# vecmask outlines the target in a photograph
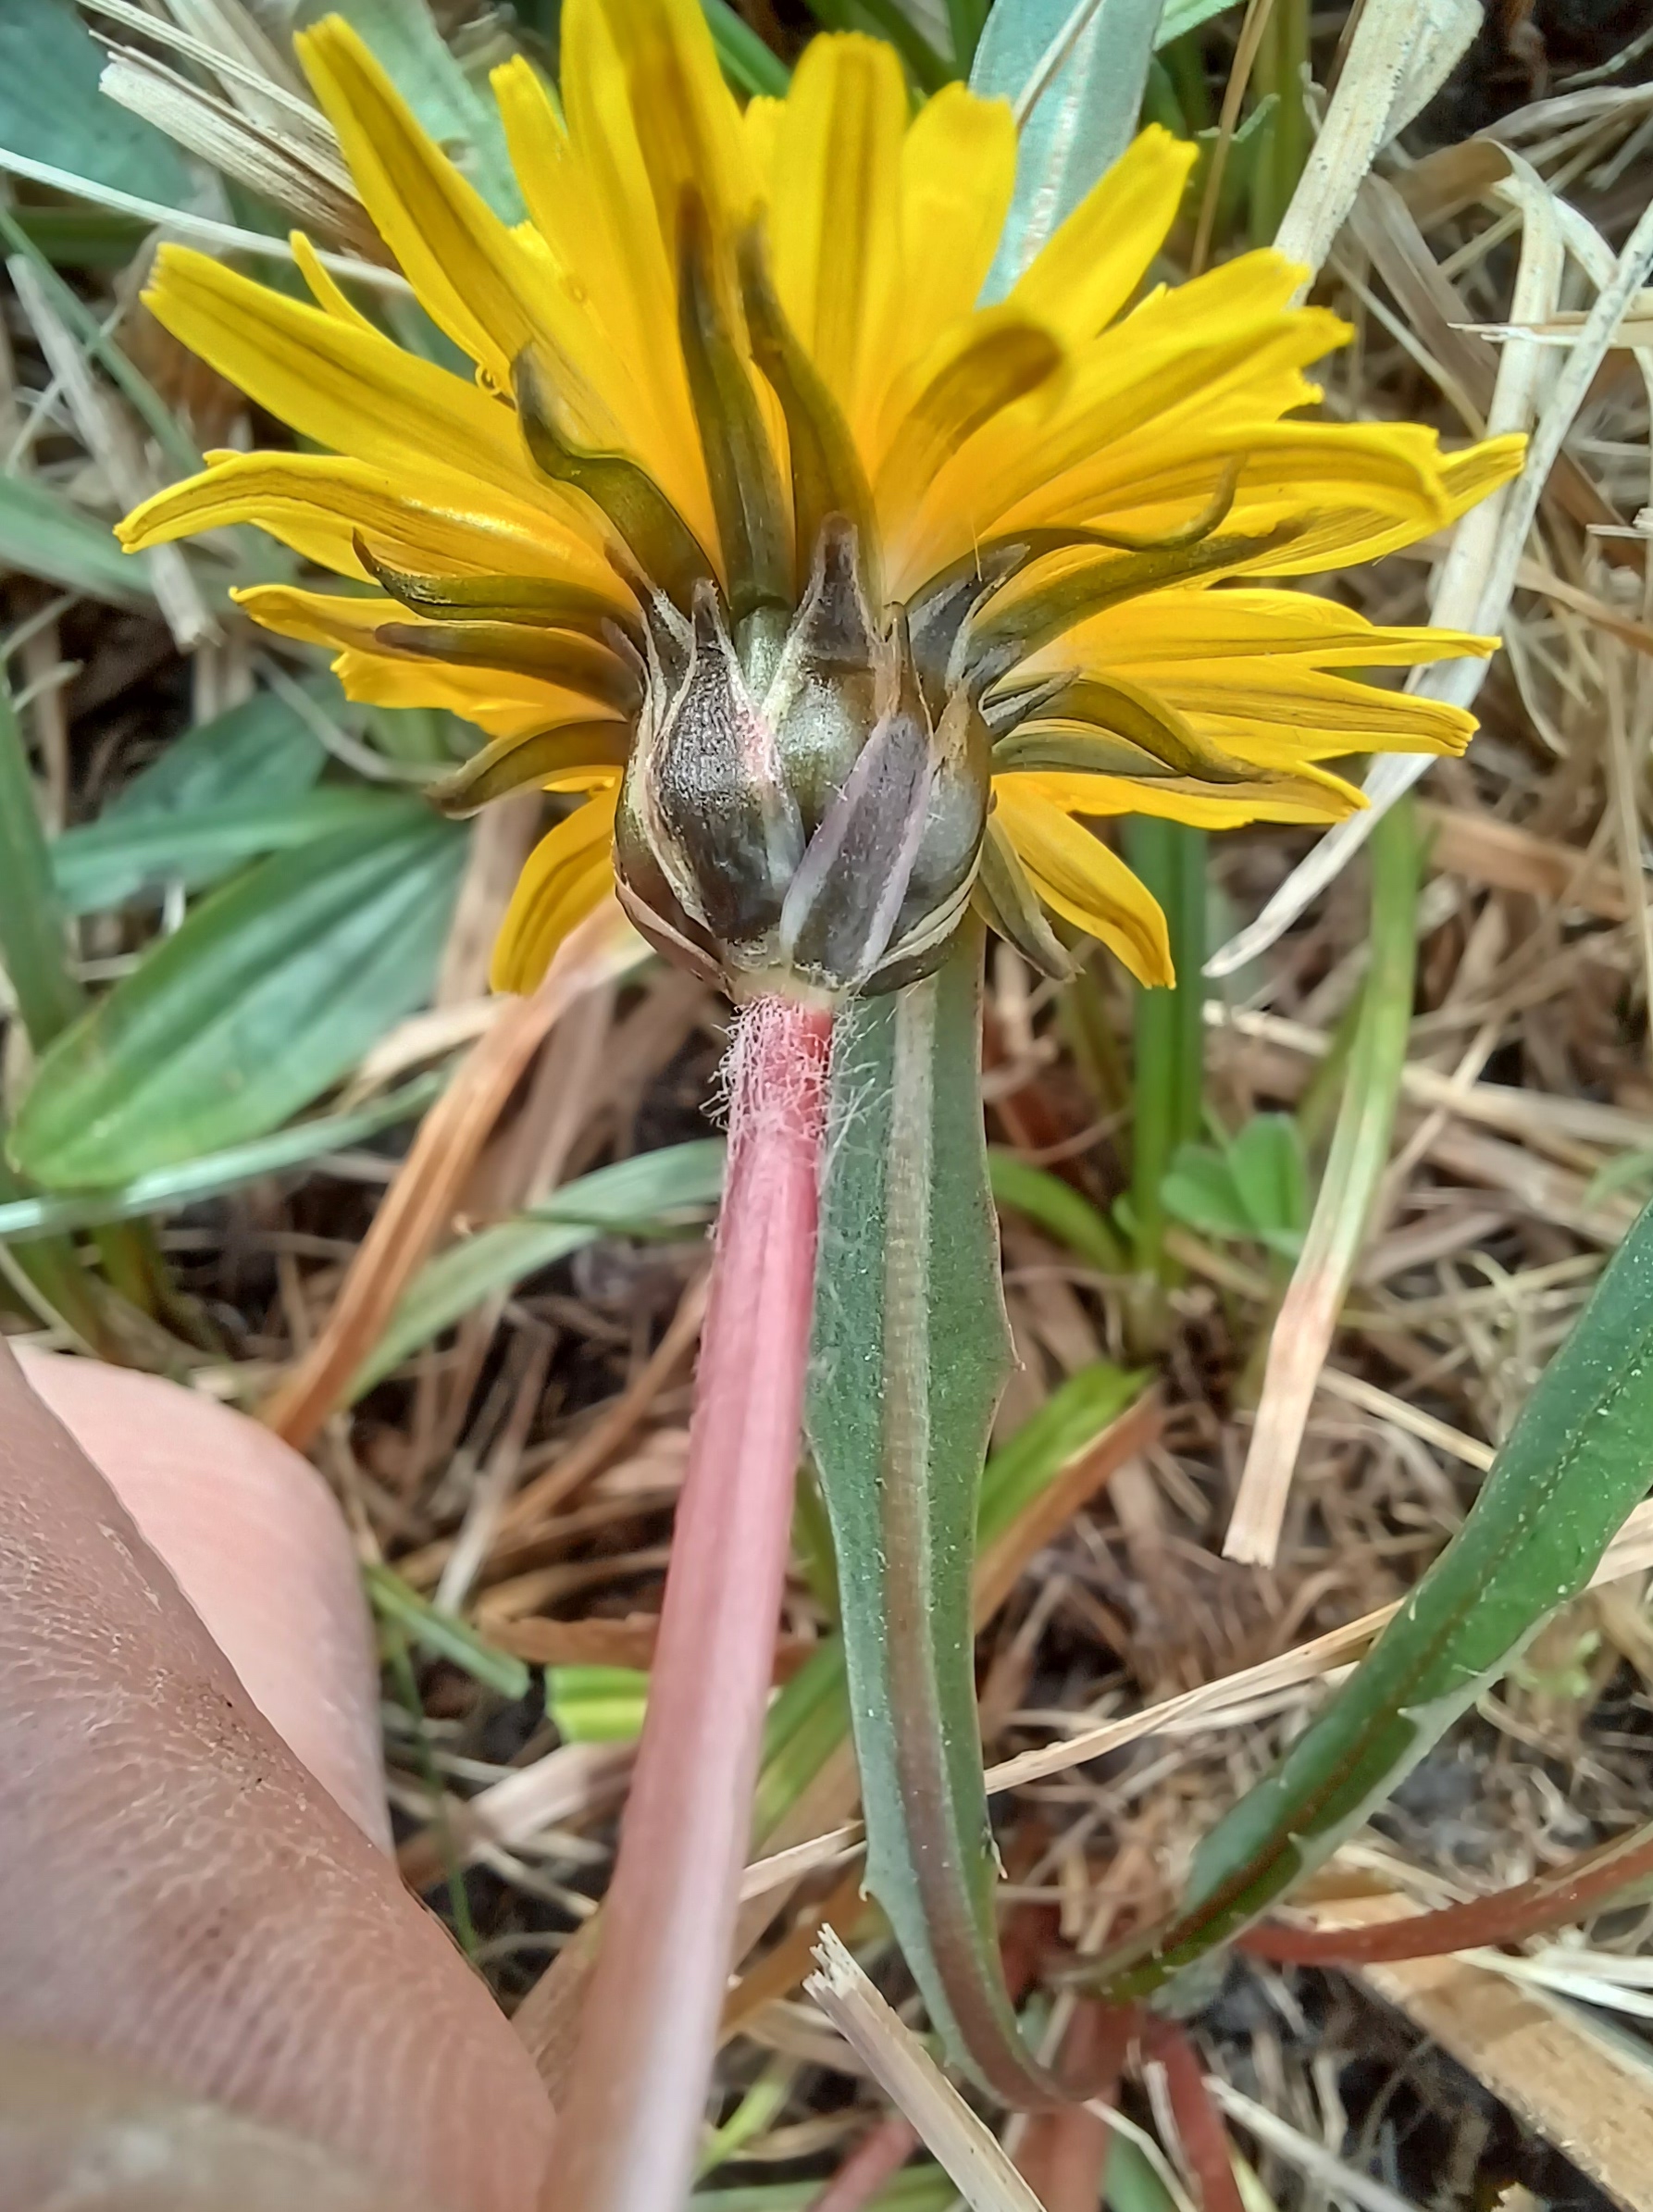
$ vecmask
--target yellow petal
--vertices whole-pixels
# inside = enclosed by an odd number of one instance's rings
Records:
[[[1352,521],[1335,536],[1330,532],[1248,565],[1250,573],[1288,576],[1371,562],[1416,541],[1426,533],[1409,525],[1368,515],[1357,528]],[[1527,451],[1525,436],[1512,434],[1484,441],[1446,458],[1441,466],[1446,521],[1455,520],[1495,489],[1519,474]]]
[[[1249,664],[1179,664],[1158,674],[1155,687],[1210,739],[1238,757],[1270,767],[1291,767],[1301,762],[1359,752],[1384,751],[1459,753],[1477,727],[1472,715],[1455,705],[1305,667],[1300,662],[1263,660]]]
[[[897,542],[936,474],[983,429],[1013,416],[1025,423],[1054,404],[1065,361],[1060,344],[1051,333],[1010,307],[995,308],[956,324],[897,381],[887,397],[876,442],[881,458],[873,485],[879,523],[889,540]]]
[[[1014,184],[1017,133],[1006,102],[980,99],[956,82],[946,86],[923,105],[907,130],[901,159],[901,355],[889,364],[893,372],[934,345],[950,323],[973,312],[994,256]],[[1033,318],[1050,320],[1036,307]]]
[[[1074,342],[1092,336],[1124,308],[1148,271],[1174,218],[1197,150],[1158,125],[1145,130],[1052,235],[1012,291],[1011,300]]]
[[[1340,602],[1308,591],[1232,587],[1221,590],[1184,587],[1163,590],[1089,619],[1029,665],[1036,669],[1096,662],[1113,669],[1155,667],[1185,660],[1206,662],[1282,655],[1305,658],[1317,666],[1404,666],[1496,650],[1496,640],[1445,629],[1379,626]]]
[[[515,413],[459,377],[407,353],[378,332],[346,324],[321,309],[285,298],[190,249],[163,244],[145,302],[167,329],[274,416],[316,442],[382,467],[414,490],[423,468],[465,472],[530,504],[555,513],[553,502],[541,495],[522,447]]]
[[[888,42],[853,34],[818,38],[806,47],[792,80],[777,131],[768,230],[775,283],[787,316],[850,424],[865,458],[876,401],[886,380],[901,281],[899,217],[902,145],[909,106],[901,65]]]
[[[994,792],[1001,797],[1013,782],[1017,793],[1040,799],[1065,814],[1100,819],[1140,814],[1212,830],[1228,830],[1257,822],[1319,825],[1341,819],[1367,803],[1355,787],[1324,770],[1299,766],[1286,783],[1194,789],[1181,784],[1121,777],[1044,772],[995,778]]]
[[[1347,325],[1318,309],[1286,311],[1295,272],[1273,254],[1252,254],[1173,292],[1152,298],[1074,354],[1066,380],[1053,405],[1042,394],[1000,412],[939,470],[891,553],[897,590],[913,587],[998,530],[1083,517],[1102,504],[1109,482],[1153,455],[1164,466],[1187,444],[1233,430],[1230,451],[1244,452],[1246,435],[1319,396],[1301,368],[1347,339]]]
[[[655,222],[636,143],[615,149],[603,141],[593,159],[578,152],[541,81],[520,56],[492,76],[514,168],[548,257],[541,342],[547,369],[577,440],[592,450],[622,452],[643,466],[705,542],[714,536],[709,497],[678,342],[674,267]],[[578,85],[566,75],[578,104]]]
[[[349,326],[373,333],[374,327],[370,319],[355,307],[322,263],[310,242],[302,231],[294,230],[289,233],[289,242],[301,275],[317,305],[325,312]]]
[[[1156,901],[1125,864],[1094,836],[1037,791],[1022,789],[1033,777],[1004,777],[995,783],[996,817],[1011,839],[1039,896],[1057,913],[1106,945],[1138,981],[1148,985],[1170,985],[1174,979],[1165,920]]]
[[[313,89],[330,120],[367,212],[432,319],[503,390],[508,391],[511,364],[535,333],[533,269],[510,230],[425,133],[354,28],[334,15],[295,38],[295,47]]]
[[[251,522],[339,574],[364,576],[351,543],[356,530],[392,565],[436,574],[517,574],[579,582],[610,592],[620,611],[628,605],[613,568],[580,530],[586,519],[572,513],[563,528],[522,504],[483,493],[458,474],[442,480],[427,469],[419,487],[427,498],[408,497],[405,480],[367,464],[329,455],[259,453],[215,454],[208,469],[152,497],[117,527],[121,544],[132,552],[193,533]]]
[[[534,849],[516,885],[493,951],[490,981],[495,990],[526,992],[541,982],[560,942],[596,907],[613,884],[612,833],[619,786],[617,781],[566,815]]]
[[[617,8],[605,0],[567,0],[561,21],[562,91],[571,140],[583,162],[604,170],[601,190],[618,193],[625,216],[617,230],[625,237],[651,228],[674,267],[683,193],[691,188],[703,199],[716,231],[726,237],[750,217],[755,193],[739,109],[724,81],[702,11],[694,0],[628,0]]]
[[[513,691],[507,688],[516,679],[491,671],[464,668],[440,663],[392,659],[372,651],[347,649],[339,652],[331,665],[348,699],[364,704],[446,710],[477,727],[491,739],[514,739],[566,723],[587,720],[592,712],[589,699],[545,685]]]

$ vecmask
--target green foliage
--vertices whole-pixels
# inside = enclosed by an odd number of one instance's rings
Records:
[[[1000,250],[986,286],[986,298],[1000,298],[1066,216],[1076,206],[1127,144],[1137,127],[1148,66],[1160,22],[1162,0],[1000,0],[989,15],[974,56],[969,81],[979,94],[1007,98],[1019,114],[1029,94],[1044,85],[1022,121],[1014,196]],[[1052,72],[1050,61],[1064,56]]]
[[[789,71],[785,64],[727,0],[701,0],[724,72],[738,91],[752,95],[783,96],[789,81]]]
[[[597,1170],[568,1184],[532,1210],[451,1246],[426,1264],[404,1293],[379,1344],[353,1382],[352,1397],[357,1397],[471,1309],[603,1236],[678,1234],[715,1204],[722,1184],[724,1148],[715,1140],[660,1149]]]
[[[450,1661],[501,1696],[514,1700],[527,1694],[531,1680],[528,1665],[519,1659],[489,1644],[456,1615],[441,1609],[416,1592],[405,1581],[382,1564],[369,1563],[363,1570],[364,1585],[376,1615],[423,1648],[429,1656]]]
[[[1316,1868],[1388,1796],[1484,1689],[1510,1666],[1545,1618],[1585,1586],[1612,1535],[1648,1488],[1653,1456],[1653,1208],[1640,1217],[1609,1264],[1581,1318],[1532,1393],[1465,1522],[1352,1677],[1270,1777],[1248,1794],[1198,1850],[1187,1905],[1177,1918],[1101,1964],[1098,1984],[1119,2000],[1150,1993],[1237,1932]]]
[[[0,1199],[0,1238],[94,1227],[192,1204],[256,1178],[286,1173],[334,1151],[356,1145],[422,1112],[442,1089],[446,1074],[435,1071],[362,1108],[308,1119],[246,1143],[154,1171],[124,1182],[86,1190]]]
[[[1134,815],[1125,822],[1125,857],[1165,913],[1175,980],[1170,988],[1137,988],[1134,993],[1131,1221],[1137,1265],[1146,1274],[1163,1276],[1164,1186],[1177,1149],[1197,1140],[1203,1123],[1203,1022],[1208,834],[1179,823]]]
[[[1257,1241],[1286,1259],[1298,1256],[1310,1213],[1307,1164],[1297,1124],[1287,1115],[1260,1112],[1223,1145],[1181,1145],[1161,1187],[1164,1212],[1201,1236],[1223,1240]]]
[[[996,1880],[976,1721],[971,1590],[982,1456],[1010,1357],[982,1134],[978,1063],[980,926],[969,926],[938,975],[889,996],[852,1002],[840,1013],[833,1060],[807,1427],[834,1531],[852,1720],[868,1839],[867,1888],[886,1911],[935,2021],[952,2048],[996,2085],[1022,2064],[1017,2027],[1000,1969],[992,1908]]]
[[[0,570],[20,572],[78,595],[137,609],[152,603],[152,591],[145,564],[122,553],[106,523],[88,516],[50,486],[14,476],[0,476]]]
[[[380,795],[371,818],[265,859],[209,898],[65,1033],[44,1057],[12,1134],[13,1162],[48,1188],[118,1182],[268,1132],[329,1087],[397,1020],[425,1001],[446,933],[466,851],[466,836],[413,800]]]
[[[547,1668],[545,1679],[546,1711],[565,1741],[572,1743],[632,1742],[640,1734],[646,1708],[649,1677],[646,1671],[620,1667],[591,1665],[571,1665]]]
[[[6,0],[0,7],[0,148],[111,187],[171,205],[184,205],[193,190],[189,168],[172,142],[150,124],[99,94],[104,53],[69,0]]]

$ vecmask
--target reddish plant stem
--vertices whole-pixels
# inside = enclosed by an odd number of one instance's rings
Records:
[[[1653,1834],[1646,1827],[1560,1867],[1483,1898],[1370,1925],[1310,1929],[1268,1922],[1243,1932],[1237,1945],[1253,1955],[1276,1962],[1347,1966],[1411,1959],[1516,1942],[1583,1920],[1608,1908],[1621,1893],[1646,1882],[1653,1868]]]
[[[1108,2120],[1091,2106],[1115,2104],[1129,2042],[1140,2025],[1137,2007],[1107,2007],[1093,2000],[1080,1999],[1075,2005],[1063,2042],[1057,2071],[1063,2080],[1078,2085],[1075,2096],[1088,2099],[1031,2117],[1017,2156],[1018,2169],[1048,2212],[1093,2212],[1101,2201],[1111,2132]]]
[[[903,2116],[896,2113],[875,2124],[809,2206],[807,2212],[863,2212],[865,2206],[907,2162],[921,2138]]]
[[[727,1973],[787,1559],[813,1299],[819,1162],[831,1017],[779,1000],[763,1000],[742,1013],[730,1064],[729,1162],[698,1374],[688,1471],[678,1506],[643,1733],[603,1918],[603,1931],[542,2201],[544,2212],[670,2212],[690,2191]]]
[[[1182,2024],[1162,2016],[1145,2014],[1143,2043],[1146,2055],[1163,2066],[1171,2107],[1199,2195],[1201,2212],[1243,2212],[1243,2204],[1234,2172],[1227,2132],[1207,2083],[1198,2054]]]

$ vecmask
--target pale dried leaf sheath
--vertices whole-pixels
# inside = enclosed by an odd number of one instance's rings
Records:
[[[1043,2212],[1039,2202],[981,2119],[967,2106],[923,2045],[879,1994],[833,1931],[827,1927],[814,1948],[820,1970],[803,1986],[871,2070],[891,2100],[913,2125],[974,2212]]]

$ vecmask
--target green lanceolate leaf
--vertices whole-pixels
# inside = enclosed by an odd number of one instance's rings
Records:
[[[419,1113],[438,1097],[447,1078],[443,1070],[416,1078],[397,1091],[354,1110],[313,1118],[241,1145],[155,1171],[130,1181],[89,1191],[63,1191],[45,1196],[13,1196],[0,1174],[0,1238],[90,1228],[190,1205],[259,1177],[291,1172],[329,1153],[353,1147]]]
[[[1125,148],[1135,132],[1163,0],[1004,0],[991,10],[975,54],[970,84],[981,96],[1009,99],[1021,123],[1014,195],[999,252],[984,291],[986,300],[1000,299]]]
[[[175,881],[191,889],[205,889],[262,854],[304,845],[343,829],[379,822],[386,801],[382,793],[365,787],[338,785],[273,803],[243,802],[192,811],[186,818],[155,815],[132,819],[110,817],[68,831],[53,846],[53,869],[61,898],[71,912],[81,914],[161,893]]]
[[[194,190],[189,168],[174,144],[159,130],[99,93],[105,55],[69,0],[6,0],[0,7],[0,147],[92,180],[172,205],[183,205]]]
[[[1150,1377],[1100,1360],[1069,1377],[988,1461],[980,1486],[975,1549],[978,1560],[1026,1513],[1067,1468],[1087,1452],[1139,1394]],[[753,1834],[762,1845],[844,1738],[849,1728],[843,1638],[838,1633],[826,1637],[774,1699],[765,1724],[764,1760],[754,1808]],[[976,1625],[984,1618],[978,1603]]]
[[[445,937],[466,851],[466,835],[414,801],[383,797],[375,818],[265,860],[204,902],[45,1053],[18,1119],[10,1149],[16,1165],[48,1187],[113,1184],[259,1136],[280,1125],[338,1080],[386,1030],[426,1000]]]
[[[979,1482],[989,1426],[1010,1362],[978,1090],[980,926],[972,923],[936,976],[891,995],[853,1002],[840,1014],[834,1043],[807,1425],[834,1531],[854,1736],[868,1833],[867,1886],[887,1912],[936,2022],[953,2049],[998,2093],[1013,2102],[1045,2101],[1051,2089],[1022,2045],[1000,1970],[992,1904],[998,1867],[987,1814],[975,1698],[972,1590]]]
[[[1653,1479],[1653,1208],[1640,1217],[1606,1269],[1586,1309],[1530,1398],[1461,1531],[1425,1576],[1351,1680],[1272,1775],[1246,1796],[1196,1854],[1188,1900],[1180,1915],[1099,1968],[1099,1985],[1110,1999],[1144,1995],[1240,1930],[1325,1859],[1395,1787],[1518,1652],[1548,1614],[1585,1586],[1610,1539]]]

